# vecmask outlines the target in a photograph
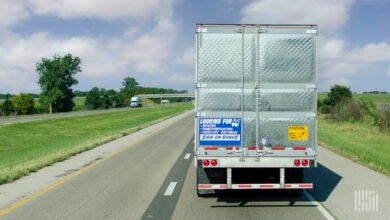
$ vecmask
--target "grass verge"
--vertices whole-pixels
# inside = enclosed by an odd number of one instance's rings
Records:
[[[359,122],[355,123],[347,122],[337,122],[330,120],[325,120],[323,116],[319,117],[318,130],[318,144],[332,151],[356,162],[388,176],[390,176],[390,137],[389,133],[380,132],[375,128],[365,122]]]
[[[180,105],[162,106],[151,108],[101,114],[70,118],[56,119],[0,126],[0,184],[7,183],[26,175],[48,165],[64,160],[74,155],[126,135],[193,108],[189,103],[185,105]]]

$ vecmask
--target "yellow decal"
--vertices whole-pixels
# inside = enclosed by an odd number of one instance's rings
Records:
[[[307,141],[308,139],[308,126],[289,126],[288,129],[288,140],[291,141]]]

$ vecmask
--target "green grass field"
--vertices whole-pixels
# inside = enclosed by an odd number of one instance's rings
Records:
[[[0,126],[0,184],[7,183],[53,163],[64,160],[75,154],[82,152],[141,129],[164,119],[178,114],[182,112],[193,108],[191,104],[182,105],[160,106],[152,108],[101,114],[79,117],[48,120]]]
[[[73,111],[87,110],[85,106],[85,97],[75,97],[74,96],[73,101],[75,104],[74,108],[73,106]]]
[[[386,175],[390,176],[390,135],[387,133],[379,132],[378,129],[365,122],[358,122],[354,123],[348,122],[337,122],[330,120],[325,120],[323,116],[320,116],[318,126],[318,143],[319,145],[354,161]]]
[[[320,115],[318,119],[318,143],[319,145],[365,166],[382,173],[390,176],[390,134],[387,132],[382,132],[376,127],[366,121],[356,122],[339,122],[329,119],[325,119],[325,115]],[[372,102],[376,105],[381,104],[390,103],[390,94],[353,94],[353,98],[357,101],[365,101]],[[317,98],[322,99],[327,95],[321,94]]]

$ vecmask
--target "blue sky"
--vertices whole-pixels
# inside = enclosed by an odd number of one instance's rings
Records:
[[[194,82],[194,51],[195,23],[206,23],[319,24],[319,53],[318,78],[319,91],[328,91],[333,84],[347,85],[355,92],[378,90],[390,92],[390,0],[207,0],[77,0],[0,0],[0,93],[40,92],[35,65],[44,57],[50,58],[55,54],[63,55],[67,53],[80,57],[82,61],[82,72],[76,75],[80,83],[74,89],[87,91],[96,86],[102,88],[119,90],[122,80],[129,76],[134,77],[143,86],[171,88],[193,92]]]

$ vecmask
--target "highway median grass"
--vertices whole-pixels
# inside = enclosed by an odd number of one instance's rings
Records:
[[[151,108],[137,109],[126,111],[59,119],[51,119],[40,121],[0,126],[0,184],[7,183],[54,163],[60,161],[64,160],[74,155],[129,134],[163,120],[176,115],[193,108],[191,104],[160,106]]]
[[[324,115],[320,115],[318,125],[318,144],[332,151],[356,162],[386,175],[390,176],[390,136],[388,132],[381,132],[376,128],[366,122],[340,122],[328,119],[324,120]]]

